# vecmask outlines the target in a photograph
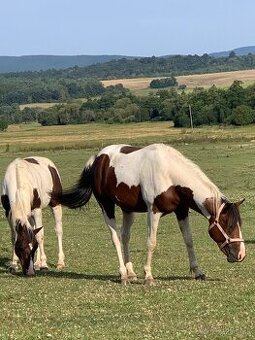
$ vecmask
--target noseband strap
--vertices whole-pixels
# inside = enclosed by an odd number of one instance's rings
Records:
[[[225,241],[219,246],[221,250],[222,249],[227,245],[231,243],[238,242],[244,242],[244,239],[240,238],[230,238],[226,233],[221,226],[219,222],[220,213],[221,213],[225,205],[225,203],[222,203],[217,212],[217,214],[214,221],[210,224],[209,229],[209,231],[214,227],[216,226],[224,237],[225,239]]]

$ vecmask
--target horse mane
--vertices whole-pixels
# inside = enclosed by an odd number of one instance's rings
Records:
[[[11,204],[12,216],[12,220],[15,224],[17,220],[21,222],[21,224],[25,224],[29,226],[30,225],[28,219],[29,216],[31,215],[30,196],[27,190],[28,187],[26,183],[26,171],[24,171],[25,167],[22,159],[19,159],[19,161],[16,165],[16,177],[17,189],[15,195],[15,202]]]
[[[183,163],[208,187],[209,187],[212,193],[212,196],[216,198],[219,201],[222,196],[222,194],[219,189],[209,178],[201,169],[199,166],[189,159],[185,157],[182,153],[175,149],[167,145],[161,143],[162,147],[166,147],[170,152],[174,153],[176,157],[179,161]]]
[[[234,203],[227,202],[226,205],[226,209],[225,207],[228,216],[227,223],[227,228],[230,228],[237,224],[241,225],[241,219],[240,215],[239,210]]]

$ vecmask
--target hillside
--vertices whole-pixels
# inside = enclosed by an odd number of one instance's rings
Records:
[[[52,69],[56,69],[56,70],[68,68],[76,66],[82,67],[87,66],[94,64],[100,63],[104,63],[114,59],[118,60],[124,56],[116,55],[81,55],[67,56],[45,55],[28,55],[26,56],[0,56],[0,73],[16,72],[33,71],[38,71]],[[126,58],[133,58],[131,57],[125,57]]]
[[[107,63],[111,61],[128,60],[145,60],[145,64],[152,57],[144,57],[146,58],[139,57],[115,55],[71,55],[69,56],[65,55],[61,56],[53,55],[28,55],[24,56],[0,56],[0,73],[35,71],[43,71],[51,69],[59,70],[76,67],[74,66],[85,67],[93,65]],[[172,59],[174,63],[179,63],[180,59],[191,59],[192,56],[194,60],[200,56],[194,55],[195,56],[185,55],[165,55],[167,56],[156,57],[155,60],[161,60],[160,63],[163,64],[165,59]],[[250,53],[255,54],[255,46],[251,46],[247,47],[244,47],[233,49],[237,56],[245,56]],[[224,51],[220,52],[216,52],[209,55],[212,58],[228,57],[231,51]],[[176,65],[177,69],[178,65]]]
[[[234,50],[222,51],[209,54],[214,57],[227,57],[232,51],[238,56],[242,56],[250,54],[248,53],[255,54],[255,46],[246,46],[248,47],[243,47],[232,49]]]

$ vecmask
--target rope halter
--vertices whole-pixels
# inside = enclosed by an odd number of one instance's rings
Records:
[[[219,247],[221,250],[227,245],[231,243],[238,242],[244,242],[244,239],[240,238],[232,238],[228,236],[221,226],[219,222],[219,218],[222,211],[226,203],[222,203],[217,212],[215,219],[209,226],[208,232],[209,231],[213,228],[216,227],[217,227],[219,231],[220,231],[222,235],[225,239],[225,240]],[[217,243],[219,243],[218,241]]]

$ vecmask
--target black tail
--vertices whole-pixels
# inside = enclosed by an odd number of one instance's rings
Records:
[[[73,188],[65,190],[61,193],[51,193],[52,198],[55,199],[58,203],[68,207],[69,208],[73,209],[78,208],[85,205],[89,200],[92,194],[93,173],[91,165],[88,165],[90,166],[85,167],[81,175],[79,180],[75,186]]]

